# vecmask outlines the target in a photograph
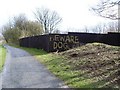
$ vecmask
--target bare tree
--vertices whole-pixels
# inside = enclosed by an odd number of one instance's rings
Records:
[[[39,23],[35,21],[27,21],[24,26],[24,30],[22,34],[22,37],[27,37],[31,36],[42,35],[43,33],[42,25]]]
[[[52,32],[55,34],[61,34],[61,31],[60,30],[56,30]]]
[[[116,22],[110,22],[108,23],[101,23],[97,25],[92,28],[91,29],[93,33],[103,33],[114,32],[118,32],[118,23]]]
[[[13,25],[13,27],[17,27],[22,30],[24,29],[24,26],[25,24],[28,20],[26,16],[24,15],[26,14],[21,14],[19,15],[14,17],[12,22],[11,22]]]
[[[107,27],[105,23],[100,23],[95,26],[91,28],[91,31],[94,33],[100,33],[98,34],[102,33],[106,33]]]
[[[120,17],[118,15],[118,8],[120,5],[120,1],[118,0],[100,0],[100,2],[98,3],[99,4],[94,7],[92,7],[92,10],[100,16],[107,18],[109,18],[113,20],[117,20],[120,19]]]
[[[108,22],[107,28],[107,32],[117,32],[118,30],[118,23],[116,22],[110,22],[109,24]]]
[[[10,43],[19,44],[19,39],[25,37],[37,35],[39,35],[43,34],[43,32],[42,25],[36,21],[31,21],[27,20],[27,18],[25,16],[21,15],[17,16],[16,15],[13,19],[9,21],[9,23],[4,25],[2,29],[3,31],[2,30],[2,35],[3,35],[7,43]]]
[[[84,29],[86,33],[89,33],[89,30],[87,26],[85,26]]]
[[[37,9],[35,13],[34,11],[34,14],[38,22],[43,25],[43,29],[45,34],[47,33],[51,33],[56,30],[57,30],[57,26],[61,21],[62,20],[59,16],[57,12],[53,11],[48,10],[50,9],[43,8],[41,9]]]
[[[117,32],[120,32],[120,14],[119,16],[120,12],[120,1],[118,0],[100,0],[100,2],[98,3],[99,4],[93,7],[92,8],[93,11],[98,15],[102,17],[108,18],[114,20],[118,20],[118,27]]]

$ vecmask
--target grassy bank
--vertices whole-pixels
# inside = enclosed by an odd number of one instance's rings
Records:
[[[6,50],[1,44],[0,47],[0,71],[1,71],[4,65],[6,54]]]
[[[120,67],[119,69],[120,63],[120,47],[111,46],[103,44],[96,43],[90,44],[89,44],[73,49],[64,52],[58,53],[48,53],[44,51],[38,49],[28,48],[21,48],[27,51],[33,55],[42,63],[47,66],[48,69],[58,77],[64,81],[66,85],[70,86],[68,87],[81,88],[92,88],[111,87],[120,87]]]

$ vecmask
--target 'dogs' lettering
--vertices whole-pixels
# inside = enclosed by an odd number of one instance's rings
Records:
[[[66,35],[53,35],[55,36],[51,36],[49,40],[50,40],[51,43],[52,41],[52,45],[54,50],[59,49],[57,50],[61,49],[65,50],[70,48],[72,45],[73,44],[74,45],[79,43],[79,41],[78,36]]]
[[[68,47],[67,43],[59,42],[54,42],[53,45],[53,49],[63,49],[61,48],[65,49],[68,49]]]

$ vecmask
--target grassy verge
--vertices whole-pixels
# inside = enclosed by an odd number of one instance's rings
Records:
[[[1,71],[4,65],[6,54],[6,50],[1,44],[0,47],[0,71]]]
[[[64,57],[59,56],[58,54],[52,53],[48,53],[44,51],[38,49],[28,48],[21,48],[27,51],[31,54],[35,56],[38,60],[46,66],[47,66],[48,69],[58,77],[64,81],[66,85],[69,85],[70,87],[79,87],[78,85],[76,86],[76,83],[74,83],[74,80],[79,78],[73,78],[81,72],[75,71],[70,70],[72,69],[67,63]]]
[[[119,78],[119,75],[115,74],[117,73],[115,72],[119,70],[120,61],[120,57],[118,57],[119,53],[120,47],[114,47],[112,46],[94,43],[95,44],[90,44],[77,48],[69,50],[64,52],[58,53],[48,53],[42,50],[30,48],[26,48],[20,47],[23,49],[27,51],[33,55],[42,63],[53,73],[58,77],[64,81],[66,85],[70,86],[68,87],[79,88],[92,88],[111,87],[118,87],[118,83],[117,85],[116,82],[113,82],[117,79],[115,78]]]

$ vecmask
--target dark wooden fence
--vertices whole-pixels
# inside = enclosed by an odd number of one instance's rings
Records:
[[[34,48],[39,48],[44,50],[48,52],[61,51],[68,50],[68,49],[76,47],[81,45],[82,44],[90,43],[94,42],[98,42],[107,44],[111,45],[120,46],[120,33],[113,33],[103,34],[87,33],[70,32],[69,32],[68,34],[54,34],[42,35],[29,37],[23,38],[19,40],[20,42],[20,46]]]
[[[120,46],[120,33],[116,33],[110,32],[107,34],[103,34],[89,33],[80,33],[72,32],[67,33],[70,35],[74,35],[79,37],[79,41],[84,43],[88,43],[97,42],[103,43],[111,45]]]
[[[19,40],[20,44],[20,46],[26,47],[35,48],[42,49],[46,51],[49,51],[49,35],[38,35],[40,36],[35,36],[23,38]]]

